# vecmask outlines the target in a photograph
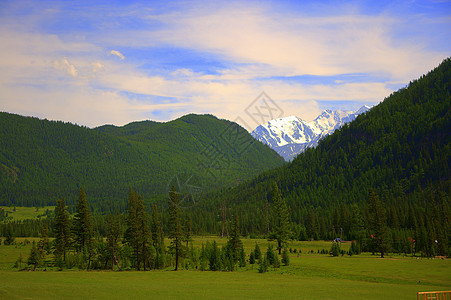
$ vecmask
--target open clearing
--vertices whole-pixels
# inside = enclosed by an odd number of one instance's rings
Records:
[[[16,207],[0,206],[0,209],[4,209],[3,210],[8,213],[9,220],[11,221],[13,220],[18,221],[22,220],[42,218],[46,218],[46,211],[54,211],[55,207],[56,206],[32,207],[20,207],[18,206]]]
[[[383,259],[367,254],[356,256],[331,257],[327,255],[307,254],[308,251],[330,247],[330,242],[314,241],[316,242],[294,242],[289,246],[302,249],[302,254],[290,254],[291,265],[275,270],[271,268],[270,273],[260,274],[257,271],[258,266],[248,266],[235,272],[218,272],[190,270],[184,270],[176,272],[170,270],[141,272],[131,271],[120,272],[102,271],[51,271],[21,272],[11,268],[21,252],[25,261],[31,246],[0,246],[0,298],[27,298],[31,299],[56,298],[72,299],[89,298],[101,299],[106,298],[153,298],[218,299],[241,298],[253,299],[259,298],[310,299],[416,299],[417,291],[451,290],[451,264],[449,260],[435,259],[420,259],[409,257],[393,256]],[[264,252],[268,242],[264,240],[243,239],[247,254],[257,241]],[[194,241],[195,247],[214,239],[221,245],[226,239],[207,237],[197,237]],[[24,239],[16,239],[20,243]]]

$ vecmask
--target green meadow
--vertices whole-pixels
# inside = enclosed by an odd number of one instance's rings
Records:
[[[6,213],[8,213],[9,220],[15,220],[17,221],[29,219],[46,218],[46,211],[54,211],[55,207],[55,206],[33,207],[20,207],[18,206],[16,207],[0,206]]]
[[[382,259],[369,254],[333,257],[322,254],[317,254],[317,250],[331,247],[330,243],[322,241],[308,242],[291,242],[290,248],[301,249],[301,254],[290,253],[290,265],[262,274],[257,272],[258,265],[249,265],[234,272],[220,272],[189,270],[173,271],[169,269],[165,270],[143,272],[131,271],[116,272],[108,271],[80,271],[76,270],[54,271],[19,271],[12,266],[21,254],[25,262],[31,246],[23,243],[25,239],[17,238],[17,245],[0,245],[0,299],[56,299],[111,298],[115,299],[126,298],[130,299],[153,298],[214,299],[244,298],[248,299],[265,298],[298,299],[415,299],[417,291],[451,290],[451,262],[447,259],[430,259],[392,255]],[[247,253],[258,243],[262,251],[266,250],[267,241],[260,239],[242,239]],[[194,247],[200,247],[204,243],[215,240],[220,244],[224,244],[227,239],[215,237],[196,237],[193,242]],[[343,248],[349,247],[344,243]]]

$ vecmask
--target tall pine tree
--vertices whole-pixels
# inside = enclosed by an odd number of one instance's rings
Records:
[[[239,261],[240,257],[240,253],[242,246],[242,242],[240,239],[240,231],[238,218],[236,214],[233,217],[228,242],[231,252],[234,265],[235,264]]]
[[[84,256],[88,255],[88,268],[90,263],[93,250],[93,238],[94,236],[93,223],[90,210],[84,189],[81,187],[79,191],[79,196],[77,206],[76,213],[73,220],[73,228],[75,247],[77,251],[83,253]]]
[[[140,270],[142,265],[145,271],[150,264],[151,264],[149,260],[152,256],[152,251],[150,247],[150,240],[151,234],[149,226],[149,218],[147,212],[146,214],[142,197],[137,194],[134,190],[130,188],[128,197],[127,226],[125,237],[127,242],[133,250],[133,258],[136,270]]]
[[[117,256],[118,256],[121,230],[120,225],[120,217],[117,213],[116,215],[109,215],[107,222],[107,230],[106,239],[108,252],[111,257],[111,269],[114,270],[114,263],[116,263],[118,268],[120,269]]]
[[[155,268],[165,268],[165,255],[164,234],[161,219],[158,211],[158,207],[155,205],[153,205],[152,210],[151,226],[152,238],[153,247],[154,247],[156,251]]]
[[[66,259],[66,251],[69,249],[71,241],[71,231],[70,233],[71,225],[69,216],[64,199],[56,200],[57,204],[55,210],[54,229],[55,239],[54,244],[55,242],[55,256],[57,261],[61,261]]]
[[[383,258],[385,253],[389,250],[389,235],[385,210],[377,194],[371,189],[370,189],[367,206],[368,212],[368,228],[372,237],[372,244],[373,250],[377,251],[381,253],[381,258]]]
[[[280,255],[283,248],[286,247],[289,238],[291,234],[289,227],[290,225],[288,208],[285,201],[282,197],[277,185],[274,181],[272,189],[271,194],[273,205],[273,213],[274,225],[273,232],[271,236],[270,240],[277,240],[277,248]]]
[[[173,186],[169,194],[169,228],[170,228],[168,237],[172,239],[171,246],[170,246],[175,255],[175,269],[177,272],[179,263],[179,259],[182,254],[182,249],[183,231],[182,226],[181,213],[179,205],[179,195],[176,191]]]

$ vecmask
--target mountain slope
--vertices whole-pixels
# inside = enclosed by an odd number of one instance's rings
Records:
[[[57,197],[70,197],[67,202],[72,203],[77,195],[78,186],[84,187],[90,200],[91,205],[97,209],[106,210],[123,207],[129,187],[133,187],[145,197],[154,197],[165,193],[172,178],[178,174],[192,174],[199,180],[198,185],[206,190],[223,184],[227,186],[236,182],[237,178],[246,179],[266,169],[282,165],[283,161],[276,153],[267,146],[255,141],[246,131],[234,123],[208,115],[188,115],[173,121],[165,123],[146,121],[132,123],[122,127],[104,126],[94,129],[90,129],[67,123],[42,120],[5,113],[0,114],[0,205],[34,205],[53,204]],[[229,132],[236,133],[240,139],[237,145],[231,138]]]
[[[451,189],[451,59],[446,59],[439,67],[417,80],[411,82],[409,86],[394,93],[365,114],[360,115],[352,122],[342,127],[320,141],[316,148],[308,149],[285,166],[264,173],[250,181],[211,197],[216,199],[212,205],[218,206],[225,198],[232,210],[241,213],[243,227],[259,232],[264,232],[265,220],[262,216],[266,200],[270,201],[269,193],[272,182],[276,181],[290,208],[292,221],[313,231],[319,232],[319,237],[330,238],[332,225],[350,229],[355,221],[350,217],[355,209],[364,213],[369,190],[372,189],[379,195],[387,210],[389,226],[418,230],[426,228],[432,232],[444,228],[450,224],[449,214]]]
[[[344,111],[338,110],[336,111],[326,110],[311,122],[307,122],[297,117],[293,116],[272,120],[264,124],[257,127],[251,134],[256,139],[268,145],[288,161],[292,160],[294,157],[306,149],[317,146],[319,140],[332,133],[341,126],[354,120],[360,114],[364,113],[371,108],[368,106],[362,106],[357,112],[349,111]]]

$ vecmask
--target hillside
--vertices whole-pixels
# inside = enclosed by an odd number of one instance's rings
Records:
[[[237,180],[248,179],[262,171],[282,165],[284,160],[268,147],[254,140],[245,130],[234,123],[208,115],[188,115],[170,122],[162,123],[147,121],[131,123],[122,127],[107,126],[91,129],[68,123],[51,121],[5,113],[0,113],[0,201],[0,205],[34,206],[53,205],[57,197],[65,197],[70,205],[76,199],[79,185],[86,189],[91,205],[95,210],[123,209],[129,187],[133,187],[145,198],[152,198],[165,194],[173,177],[182,174],[190,174],[196,177],[198,185],[205,191],[215,186],[235,184]]]
[[[310,237],[332,238],[332,226],[343,228],[346,238],[356,238],[351,234],[359,215],[366,219],[366,203],[370,189],[374,190],[380,197],[387,212],[388,224],[391,228],[415,230],[419,235],[420,229],[429,230],[431,235],[450,225],[449,213],[451,192],[451,129],[451,59],[446,59],[439,67],[390,96],[366,113],[358,116],[355,120],[319,142],[317,148],[307,150],[288,164],[277,169],[265,172],[254,179],[220,194],[212,195],[216,200],[216,206],[209,209],[218,211],[220,204],[224,199],[230,209],[240,213],[243,229],[249,232],[265,232],[265,203],[269,196],[271,182],[276,181],[291,210],[291,218],[298,226],[295,235],[306,229]],[[406,238],[410,234],[405,230]]]

